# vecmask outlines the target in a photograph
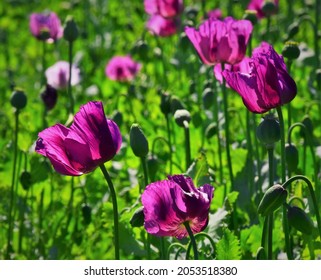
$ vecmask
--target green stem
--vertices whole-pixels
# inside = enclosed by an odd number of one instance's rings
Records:
[[[167,259],[170,260],[170,258],[171,250],[176,247],[180,248],[178,250],[178,252],[182,250],[186,251],[186,248],[180,243],[176,243],[178,242],[174,243],[173,243],[168,246],[167,253]]]
[[[273,254],[273,212],[266,217],[267,221],[267,247],[268,245],[267,252],[267,256],[268,260],[272,260]],[[274,185],[274,148],[269,148],[267,149],[268,153],[269,171],[269,185],[270,187]]]
[[[18,108],[15,112],[15,120],[14,141],[14,153],[13,164],[12,179],[10,195],[9,207],[8,220],[8,225],[7,242],[6,255],[6,259],[10,259],[10,253],[12,249],[12,244],[11,244],[13,232],[13,226],[14,218],[12,214],[14,205],[13,206],[14,202],[15,195],[14,191],[16,176],[17,155],[18,153],[18,141],[19,121],[19,112]]]
[[[100,168],[105,178],[109,188],[113,206],[114,229],[114,233],[115,251],[115,259],[118,260],[120,259],[119,249],[119,227],[118,212],[117,199],[115,190],[110,176],[104,164],[102,164],[101,163]]]
[[[69,113],[73,115],[74,115],[74,101],[72,93],[71,79],[72,71],[72,57],[73,43],[71,42],[69,42],[68,56],[69,60],[69,72],[68,87],[67,92],[68,90],[69,102],[70,102],[69,106]]]
[[[173,172],[173,164],[172,147],[172,143],[171,130],[169,118],[167,113],[165,116],[166,120],[167,135],[169,150],[169,174],[172,174]]]
[[[188,221],[184,222],[184,225],[189,235],[190,239],[190,241],[192,244],[193,249],[194,253],[194,260],[198,260],[198,253],[196,241],[192,231],[189,225]],[[188,255],[185,256],[188,258]]]
[[[186,121],[184,121],[183,124],[184,124],[185,142],[185,151],[186,161],[185,159],[186,167],[186,172],[190,166],[191,162],[191,157],[190,142],[190,138],[189,123]]]
[[[249,179],[250,194],[252,198],[254,186],[254,178],[253,161],[253,149],[251,135],[252,128],[250,120],[250,114],[251,114],[249,110],[247,110],[246,113],[246,120],[247,130],[246,128],[247,136],[247,140],[248,154],[249,172],[249,176],[248,181]]]
[[[47,42],[45,41],[42,42],[43,46],[42,61],[42,67],[41,82],[41,86],[46,84],[46,79],[45,75],[46,67],[46,46]]]
[[[208,240],[209,240],[210,243],[213,249],[213,252],[215,252],[215,246],[216,248],[214,240],[206,233],[205,232],[201,232],[194,235],[195,240],[199,238],[204,237]],[[190,252],[192,245],[191,241],[188,245],[188,246],[186,250],[186,259],[189,259]]]

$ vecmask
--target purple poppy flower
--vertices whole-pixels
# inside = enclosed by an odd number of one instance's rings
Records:
[[[142,195],[142,200],[144,215],[144,225],[147,232],[157,236],[173,236],[179,239],[185,238],[188,234],[184,224],[186,222],[188,223],[191,229],[194,234],[204,230],[208,223],[208,218],[211,200],[212,200],[214,192],[214,188],[207,184],[198,188],[195,187],[191,178],[186,178],[182,175],[177,175],[173,176],[168,176],[168,180],[164,180],[152,183],[148,185]]]
[[[145,12],[149,14],[150,15],[159,15],[165,18],[171,18],[176,16],[180,14],[183,10],[183,1],[181,0],[144,0],[144,2]]]
[[[120,81],[124,81],[125,82],[130,81],[134,79],[141,68],[141,64],[136,62],[128,55],[126,56],[114,56],[108,63],[105,69],[105,72],[106,76],[112,80]]]
[[[192,27],[185,27],[185,32],[191,42],[194,46],[197,52],[204,64],[211,65],[222,63],[235,64],[239,62],[244,58],[248,41],[252,32],[253,27],[250,21],[246,20],[236,20],[231,17],[227,17],[223,21],[218,19],[210,18],[200,25],[199,31]]]
[[[248,10],[255,10],[257,13],[257,18],[261,19],[267,16],[262,9],[263,5],[267,2],[264,0],[251,0],[247,7]],[[275,0],[273,1],[269,1],[274,3],[276,10],[271,13],[275,13],[278,8],[279,4],[279,0]]]
[[[41,40],[45,40],[49,42],[51,42],[55,41],[63,36],[63,28],[61,25],[60,19],[58,17],[54,12],[49,12],[51,13],[32,13],[30,16],[29,25],[31,33],[38,39]],[[48,35],[44,35],[45,32]]]
[[[212,10],[207,13],[208,18],[219,19],[223,18],[222,17],[222,13],[221,9],[217,8],[217,9]]]
[[[165,18],[159,15],[154,15],[149,18],[149,19],[147,23],[147,29],[153,34],[161,37],[165,37],[173,35],[177,33],[179,25],[179,20],[176,18]]]
[[[104,111],[102,102],[89,102],[80,108],[79,112],[75,114],[73,123],[69,129],[61,124],[57,124],[44,130],[39,133],[39,137],[36,143],[35,151],[40,154],[49,158],[55,170],[59,173],[64,175],[77,176],[93,171],[96,167],[113,158],[119,150],[122,142],[122,138],[118,127],[115,122],[106,118]]]
[[[67,87],[69,78],[69,63],[65,61],[59,61],[47,69],[45,73],[47,79],[47,83],[56,89],[63,89]],[[76,66],[72,65],[71,72],[71,84],[72,86],[77,85],[80,81],[81,80],[80,75],[80,70]]]
[[[297,90],[296,84],[295,82],[288,73],[282,56],[278,55],[273,48],[273,47],[265,42],[263,42],[260,47],[256,48],[253,52],[252,58],[248,62],[250,69],[249,73],[236,72],[225,70],[221,73],[230,87],[240,94],[246,107],[252,112],[257,113],[264,113],[273,108],[275,108],[290,102],[296,96]]]

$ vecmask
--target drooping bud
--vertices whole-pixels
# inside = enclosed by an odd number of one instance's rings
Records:
[[[171,100],[171,113],[174,114],[176,110],[183,109],[185,109],[185,107],[181,101],[177,96],[172,96],[170,102]]]
[[[138,124],[134,123],[131,127],[130,130],[130,145],[132,149],[135,156],[142,158],[146,157],[149,151],[149,147],[147,139],[144,134],[142,130]]]
[[[27,98],[23,90],[19,89],[15,89],[12,94],[11,97],[10,101],[12,106],[19,110],[24,108],[26,106],[27,102]]]
[[[205,88],[202,94],[203,105],[205,109],[208,109],[213,105],[214,101],[214,93],[212,89],[207,87],[208,88]]]
[[[65,26],[63,31],[63,35],[65,39],[69,42],[71,42],[75,41],[78,37],[79,34],[77,26],[72,16],[68,16],[66,20]]]
[[[302,125],[303,123],[305,127],[305,129],[301,129],[300,132],[300,136],[304,138],[307,138],[306,133],[308,133],[308,137],[312,137],[313,133],[313,128],[314,130],[313,124],[311,118],[307,115],[305,116],[304,117],[302,121]]]
[[[296,35],[299,31],[299,24],[298,22],[294,22],[290,25],[289,26],[287,30],[287,38],[290,39]]]
[[[252,24],[254,26],[257,22],[258,21],[257,16],[257,11],[255,10],[245,10],[245,12],[243,16],[243,19],[249,20]]]
[[[24,190],[26,190],[26,191],[31,187],[32,183],[31,173],[27,171],[23,171],[20,176],[20,182]]]
[[[57,90],[51,86],[47,84],[45,89],[41,94],[41,98],[45,106],[47,111],[48,111],[52,110],[55,106],[57,101],[58,96],[57,94]]]
[[[87,204],[83,204],[82,206],[82,210],[83,222],[85,225],[89,225],[91,221],[91,207]]]
[[[299,160],[299,155],[298,150],[294,144],[287,143],[285,146],[285,158],[287,166],[289,171],[292,172],[296,171],[298,166]]]
[[[217,124],[215,123],[210,123],[207,127],[205,131],[205,135],[207,139],[209,139],[213,137],[213,136],[217,134]]]
[[[183,109],[178,109],[180,110],[176,110],[174,116],[175,122],[181,127],[185,127],[184,121],[185,122],[189,123],[191,119],[191,115],[190,114],[187,110]]]
[[[262,9],[263,13],[267,16],[269,16],[276,13],[277,11],[277,7],[274,2],[270,1],[265,1],[262,7]]]
[[[258,126],[256,131],[256,135],[259,140],[269,148],[273,147],[276,142],[280,140],[281,136],[281,133],[279,121],[273,116],[268,114]]]
[[[166,92],[162,92],[161,95],[161,101],[160,108],[162,112],[164,115],[168,115],[171,111],[171,99],[170,95]]]
[[[282,52],[283,57],[284,57],[290,60],[293,60],[298,58],[300,54],[300,51],[298,43],[293,41],[287,41],[284,46]]]
[[[311,235],[313,231],[314,225],[311,219],[307,214],[305,211],[298,207],[294,206],[290,206],[287,210],[287,214],[289,225],[293,227],[304,234]]]
[[[141,207],[137,209],[134,213],[131,219],[130,218],[130,223],[132,227],[140,227],[144,225],[144,214],[143,209],[145,208]]]
[[[277,184],[268,189],[265,193],[258,207],[258,213],[262,215],[262,216],[266,216],[273,213],[275,210],[279,208],[282,204],[286,202],[287,194],[288,194],[287,190],[282,187],[281,185]]]

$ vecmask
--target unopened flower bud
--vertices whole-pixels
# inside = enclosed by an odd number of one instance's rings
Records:
[[[295,36],[299,31],[299,24],[298,22],[294,22],[290,25],[289,26],[287,30],[287,38],[289,39]]]
[[[207,127],[205,131],[206,138],[209,139],[213,137],[213,136],[217,134],[217,124],[215,123],[210,123]]]
[[[189,123],[191,119],[191,115],[190,114],[187,110],[183,109],[178,109],[180,110],[176,110],[174,116],[175,122],[181,127],[185,127],[184,121],[185,122]]]
[[[282,51],[282,55],[286,58],[290,60],[293,60],[298,58],[300,54],[300,51],[299,46],[297,42],[289,41],[287,42],[286,42],[284,46]]]
[[[58,95],[57,94],[57,90],[51,86],[47,84],[45,89],[41,94],[41,98],[45,106],[47,111],[51,110],[55,107],[57,100]]]
[[[122,125],[123,121],[123,116],[121,112],[117,110],[112,114],[111,119],[120,127]]]
[[[210,88],[205,88],[202,94],[203,105],[205,109],[209,109],[213,104],[214,100],[214,93],[212,89]]]
[[[274,2],[270,1],[265,1],[264,5],[263,3],[262,9],[263,13],[267,16],[269,16],[276,13],[277,11],[277,7]]]
[[[17,109],[22,109],[26,106],[27,102],[27,98],[23,90],[19,89],[15,89],[17,90],[14,90],[11,96],[10,103],[11,101],[11,105]]]
[[[301,137],[306,138],[306,133],[308,133],[308,136],[312,137],[313,133],[313,124],[311,118],[307,115],[303,118],[302,123],[303,125],[304,123],[305,129],[302,128],[300,131],[300,133]]]
[[[256,132],[257,137],[262,143],[266,145],[267,148],[273,147],[276,142],[280,140],[281,136],[280,124],[279,123],[277,119],[276,119],[272,116],[268,116],[263,119],[263,120],[258,126]]]
[[[66,20],[66,21],[63,33],[64,38],[68,41],[71,42],[75,41],[78,37],[79,34],[77,26],[72,16],[68,16]]]
[[[132,227],[140,227],[144,225],[144,214],[143,209],[145,208],[141,207],[137,209],[134,213],[130,220],[130,223]]]
[[[290,172],[293,172],[297,170],[299,159],[299,155],[298,150],[294,144],[289,144],[288,142],[285,146],[285,158],[287,166]]]
[[[286,200],[288,192],[281,185],[277,184],[268,189],[265,193],[258,207],[258,213],[264,216],[271,214],[283,204]]]
[[[91,207],[87,204],[83,204],[82,207],[82,211],[83,221],[85,225],[89,225],[91,221]]]
[[[30,172],[26,171],[23,171],[20,176],[20,182],[24,190],[28,190],[31,186],[32,184],[32,180]]]
[[[258,21],[257,16],[257,11],[255,10],[245,10],[245,12],[243,16],[243,19],[249,20],[252,24],[253,25],[255,25],[257,22]]]
[[[171,113],[174,114],[176,110],[183,109],[185,109],[185,107],[178,97],[176,96],[172,96],[170,101],[171,103]]]
[[[135,156],[142,158],[146,157],[149,151],[149,147],[147,139],[144,134],[142,130],[138,124],[134,123],[131,127],[130,130],[130,145],[132,149]]]
[[[298,207],[294,206],[290,206],[287,210],[287,214],[289,225],[301,232],[308,235],[311,235],[314,227],[314,225],[311,219],[307,214],[305,211]]]
[[[171,98],[169,94],[165,92],[162,92],[161,95],[161,101],[160,108],[162,112],[164,115],[168,115],[171,111]]]

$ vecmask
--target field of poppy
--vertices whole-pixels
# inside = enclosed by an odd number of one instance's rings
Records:
[[[94,0],[48,1],[3,0],[0,4],[0,86],[2,94],[0,101],[0,259],[15,260],[172,260],[176,259],[225,260],[321,260],[321,63],[320,58],[321,0],[282,1],[248,0],[211,1],[201,0],[144,0],[140,1]]]

